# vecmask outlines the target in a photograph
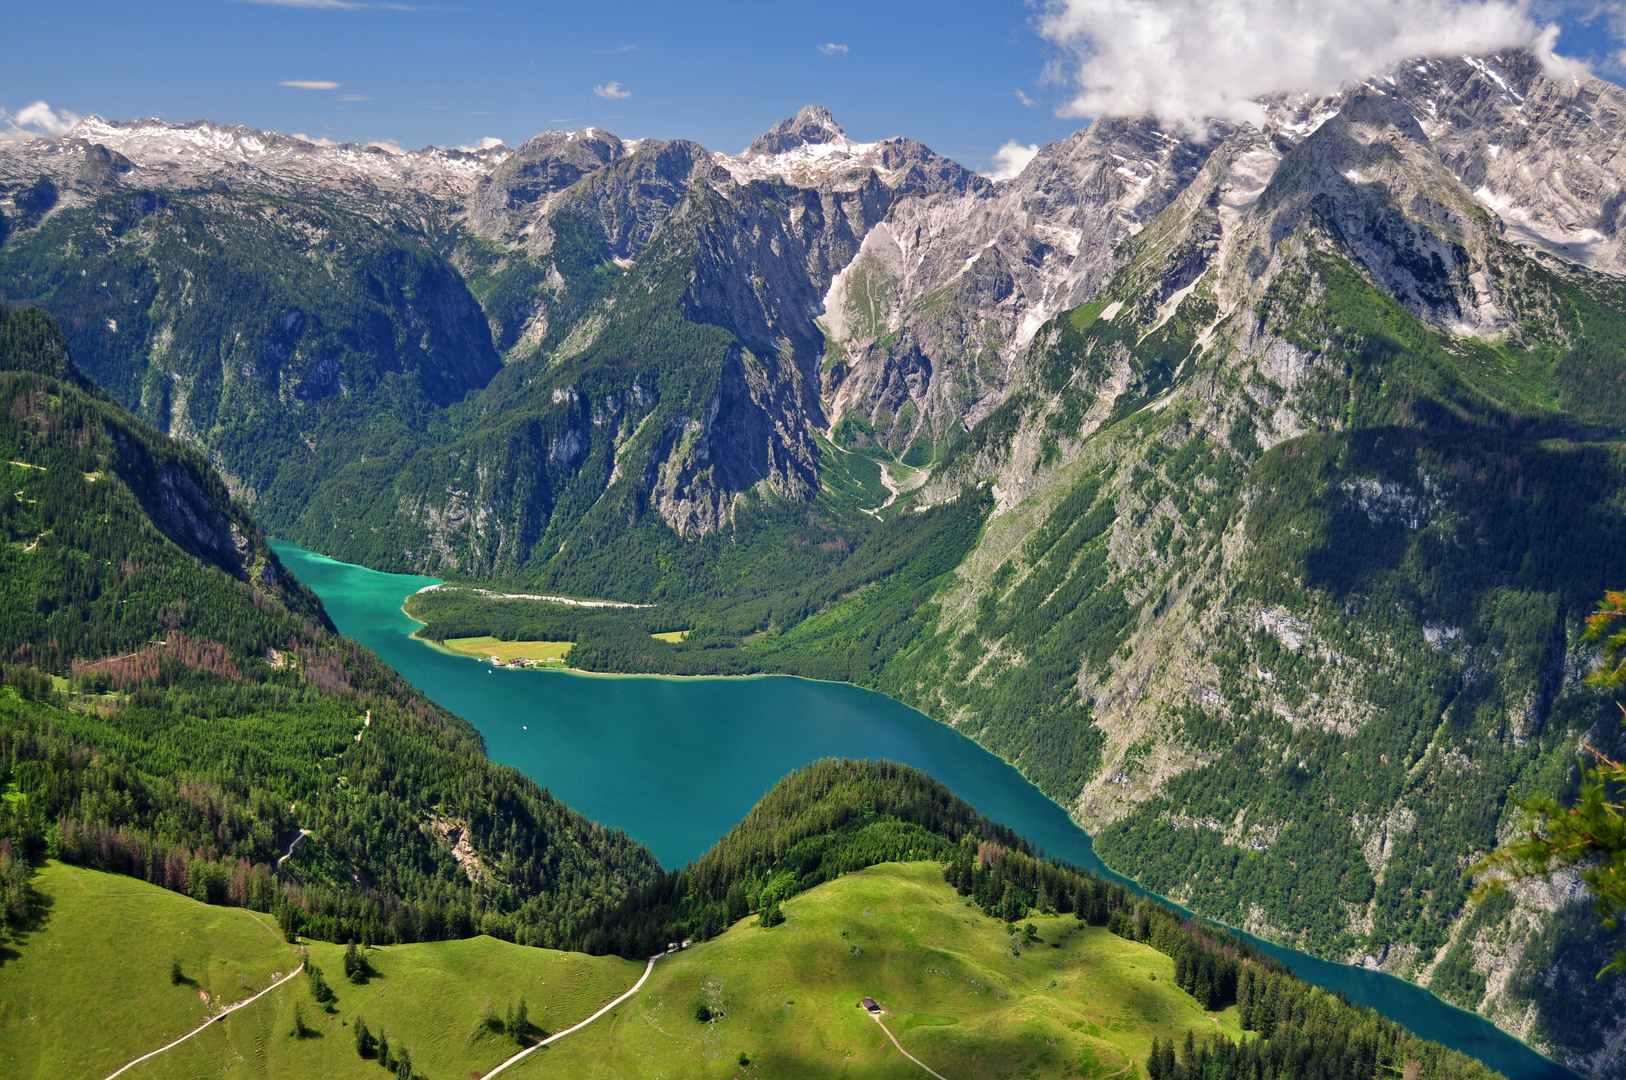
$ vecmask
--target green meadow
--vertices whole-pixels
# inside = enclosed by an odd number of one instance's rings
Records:
[[[1238,1039],[1234,1010],[1209,1015],[1173,984],[1173,961],[1162,953],[1065,916],[1032,918],[1036,937],[985,916],[953,892],[934,863],[885,864],[845,876],[783,903],[785,922],[769,929],[748,918],[719,937],[661,961],[639,995],[593,1025],[535,1053],[509,1074],[515,1077],[923,1077],[857,1002],[871,995],[887,1010],[883,1020],[909,1052],[947,1077],[1138,1077],[1151,1039],[1219,1029]],[[43,922],[7,948],[0,975],[0,1077],[99,1077],[199,1026],[217,1007],[247,998],[299,963],[302,947],[286,944],[269,917],[241,909],[209,906],[130,878],[51,863],[34,880],[49,905]],[[303,945],[338,997],[329,1010],[317,1004],[303,975],[187,1042],[125,1073],[132,1078],[275,1077],[379,1077],[378,1062],[357,1057],[354,1035],[357,1017],[410,1051],[415,1072],[431,1080],[482,1075],[517,1048],[484,1020],[524,998],[537,1035],[558,1031],[588,1016],[636,982],[643,966],[626,960],[530,948],[482,937],[363,950],[371,974],[361,986],[344,978],[342,947],[314,942]],[[297,1007],[309,1033],[295,1036]],[[175,959],[186,981],[171,982]]]
[[[901,1056],[858,1002],[871,995],[887,1010],[885,1022],[907,1051],[950,1080],[974,1077],[1140,1077],[1150,1040],[1218,1030],[1240,1039],[1234,1008],[1210,1015],[1173,984],[1174,960],[1150,948],[1064,916],[1032,918],[1038,941],[983,914],[953,892],[934,863],[883,864],[850,874],[784,902],[785,923],[768,929],[749,918],[719,937],[660,962],[639,996],[582,1032],[535,1053],[509,1074],[520,1080],[548,1078],[804,1077],[925,1078],[927,1074]]]
[[[51,862],[33,880],[49,904],[44,921],[0,954],[0,1078],[99,1077],[199,1026],[220,1005],[244,1000],[299,964],[301,947],[286,944],[271,917],[237,908],[210,906],[131,878]],[[357,1057],[353,1024],[358,1015],[411,1053],[416,1072],[435,1080],[487,1071],[517,1050],[516,1044],[481,1021],[487,1004],[498,1017],[524,997],[534,1028],[550,1033],[582,1020],[634,984],[644,966],[616,958],[538,949],[480,937],[364,950],[371,974],[364,985],[352,985],[343,974],[343,947],[319,942],[304,943],[337,997],[332,1013],[317,1004],[303,975],[183,1044],[123,1074],[133,1080],[200,1077],[382,1077],[378,1062]],[[294,1037],[296,1003],[311,1034]],[[186,982],[171,983],[172,960],[179,959]]]

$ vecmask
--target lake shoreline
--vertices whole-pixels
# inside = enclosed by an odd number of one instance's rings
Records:
[[[407,597],[430,577],[388,575],[317,555],[312,576],[325,579],[319,593],[335,619],[437,702],[468,719],[482,735],[491,759],[517,768],[582,813],[649,845],[663,865],[681,866],[723,835],[786,773],[825,757],[887,759],[915,766],[935,776],[993,820],[1009,825],[1047,855],[1119,883],[1184,915],[1226,929],[1294,970],[1301,978],[1371,1007],[1420,1035],[1472,1055],[1514,1080],[1578,1080],[1578,1076],[1493,1024],[1414,983],[1380,971],[1304,953],[1190,911],[1107,866],[1094,851],[1093,837],[1012,765],[953,728],[877,690],[796,675],[647,675],[547,666],[541,670],[580,677],[533,682],[477,678],[478,671],[450,660],[483,661],[415,636],[424,625],[405,611]],[[290,550],[283,558],[296,564],[313,558]]]

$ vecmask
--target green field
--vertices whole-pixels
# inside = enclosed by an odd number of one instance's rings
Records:
[[[785,924],[765,930],[753,918],[660,964],[639,996],[593,1026],[533,1055],[514,1072],[515,1077],[925,1076],[900,1056],[856,1002],[871,994],[887,1008],[886,1024],[911,1053],[950,1078],[1138,1075],[1151,1038],[1221,1030],[1239,1038],[1233,1011],[1208,1015],[1173,985],[1173,961],[1159,952],[1066,917],[1034,917],[1040,941],[1024,942],[956,896],[934,863],[889,864],[853,873],[784,903]],[[48,916],[0,963],[0,1077],[100,1076],[198,1026],[214,1004],[240,1001],[298,962],[298,948],[284,943],[269,917],[235,908],[208,906],[130,878],[51,863],[34,880],[49,902]],[[344,980],[340,946],[309,942],[310,955],[338,995],[332,1014],[316,1005],[302,976],[175,1049],[128,1072],[127,1077],[375,1077],[379,1066],[356,1056],[352,1025],[357,1014],[411,1051],[416,1071],[431,1080],[480,1074],[514,1052],[513,1042],[483,1026],[480,1014],[488,1002],[499,1016],[523,995],[537,1028],[552,1033],[583,1019],[632,985],[642,966],[625,960],[529,948],[483,938],[369,949],[373,978],[360,987]],[[173,956],[197,985],[173,985],[168,974]],[[296,1002],[314,1035],[293,1037]],[[720,1015],[705,1024],[694,1017],[700,1002]]]
[[[1233,1009],[1209,1015],[1173,984],[1174,962],[1162,953],[1065,916],[1032,919],[1041,941],[1018,946],[1003,924],[966,905],[932,863],[884,864],[845,876],[783,903],[786,923],[766,930],[749,918],[719,937],[659,963],[639,997],[588,1029],[535,1054],[514,1071],[517,1080],[547,1077],[926,1077],[919,1067],[902,1058],[857,1003],[870,994],[888,1010],[885,1022],[909,1052],[951,1080],[974,1077],[1138,1076],[1151,1039],[1220,1030],[1240,1039]],[[723,1015],[704,1024],[694,1017],[697,1002]]]
[[[679,631],[673,631],[654,633],[650,635],[653,638],[675,644],[684,641],[692,631],[688,630],[681,630]]]
[[[298,963],[298,949],[284,942],[271,917],[236,908],[209,906],[131,878],[51,863],[33,881],[50,903],[44,924],[0,950],[0,1077],[99,1077],[199,1026],[209,1016],[201,991],[226,1004],[244,999]],[[523,995],[533,1024],[548,1032],[572,1025],[633,985],[643,966],[623,960],[532,948],[482,938],[377,948],[365,953],[376,975],[360,987],[344,980],[341,946],[312,942],[307,948],[337,994],[336,1012],[325,1014],[310,996],[308,981],[300,977],[178,1047],[124,1074],[129,1078],[212,1077],[378,1077],[378,1063],[357,1057],[350,1025],[358,1013],[411,1051],[416,1072],[435,1080],[487,1071],[516,1050],[513,1043],[481,1025],[481,1010],[489,1002],[499,1016]],[[315,1036],[292,1038],[296,1001]],[[198,985],[170,983],[172,956]]]
[[[529,659],[539,661],[563,661],[573,647],[573,642],[539,641],[505,641],[489,636],[446,639],[442,644],[454,652],[486,658],[495,656],[507,663],[518,659]]]
[[[225,1005],[246,998],[298,964],[298,957],[270,917],[234,908],[208,906],[132,878],[50,862],[34,877],[34,886],[50,903],[43,924],[0,947],[0,1077],[104,1076],[127,1061],[183,1035],[207,1019],[216,1000]],[[171,959],[178,959],[191,983],[171,984]]]

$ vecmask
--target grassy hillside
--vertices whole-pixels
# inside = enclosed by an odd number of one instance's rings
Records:
[[[637,1000],[604,1022],[533,1056],[518,1077],[631,1076],[923,1077],[924,1073],[900,1056],[877,1025],[856,1005],[871,995],[889,1011],[886,1022],[908,1051],[946,1076],[1106,1077],[1144,1060],[1152,1037],[1181,1038],[1188,1028],[1240,1037],[1235,1008],[1209,1015],[1174,984],[1174,961],[1153,949],[1059,915],[1032,918],[1040,940],[1031,943],[960,899],[933,863],[889,863],[852,873],[784,903],[785,923],[765,929],[752,919],[659,964]],[[695,1019],[697,1002],[721,1015],[708,1023]],[[742,1051],[753,1064],[741,1070]]]
[[[313,942],[309,952],[337,995],[331,1015],[315,1005],[302,978],[260,1003],[270,1007],[228,1020],[223,1031],[213,1031],[130,1073],[131,1077],[334,1078],[365,1080],[384,1075],[376,1059],[363,1059],[356,1052],[354,1026],[359,1016],[373,1034],[383,1031],[394,1048],[407,1047],[415,1075],[438,1080],[487,1071],[519,1050],[518,1044],[482,1019],[487,1006],[500,1018],[523,997],[528,1007],[533,1039],[580,1022],[629,989],[641,974],[644,965],[619,959],[519,946],[488,937],[368,949],[367,962],[376,973],[364,986],[350,985],[342,977],[342,948]],[[295,1003],[313,1034],[293,1038]]]
[[[101,1076],[197,1027],[220,1005],[245,1000],[300,963],[300,948],[285,942],[273,920],[257,912],[207,905],[127,877],[52,862],[35,877],[48,906],[44,919],[0,957],[0,1077]],[[344,980],[340,946],[307,942],[310,957],[338,995],[331,1015],[316,1005],[303,975],[181,1046],[125,1074],[132,1077],[369,1077],[381,1075],[376,1062],[357,1057],[352,1026],[357,1015],[409,1048],[417,1072],[437,1080],[487,1070],[517,1049],[513,1042],[480,1022],[487,1004],[500,1016],[523,995],[536,1028],[553,1031],[577,1022],[628,988],[642,971],[637,963],[517,946],[487,936],[465,940],[382,947],[364,953],[373,973],[364,986]],[[313,1035],[292,1037],[296,1001]],[[189,981],[171,982],[174,958]]]
[[[240,909],[206,905],[130,877],[52,862],[39,871],[33,882],[45,905],[44,917],[0,952],[0,1076],[104,1076],[126,1062],[185,1034],[205,1021],[218,1003],[230,1004],[256,993],[299,964],[298,949],[287,943],[273,918]],[[171,966],[177,959],[188,982],[172,983]]]
[[[516,1073],[520,1077],[918,1077],[925,1074],[898,1054],[875,1023],[856,1006],[862,996],[872,996],[888,1010],[885,1022],[909,1052],[947,1077],[1078,1077],[1143,1076],[1152,1039],[1180,1043],[1192,1031],[1199,1046],[1210,1036],[1244,1039],[1237,1006],[1209,1013],[1177,986],[1177,961],[1151,947],[1066,916],[1034,914],[1016,928],[988,918],[946,884],[935,863],[883,864],[844,876],[783,903],[784,922],[768,929],[751,919],[660,964],[639,997],[602,1023],[535,1055]],[[1318,1050],[1297,1057],[1302,1067],[1328,1070],[1387,1068],[1368,1022],[1353,1052],[1335,1064],[1312,1061],[1343,1041],[1329,1026],[1321,1029]],[[1412,1040],[1392,1060],[1417,1060],[1421,1075],[1485,1075],[1477,1064]],[[696,1019],[702,1004],[714,1018]],[[1296,1023],[1307,1026],[1302,1004]]]
[[[988,917],[946,883],[936,862],[886,863],[843,876],[783,902],[784,921],[767,929],[753,918],[660,963],[637,997],[601,1021],[528,1058],[515,1077],[782,1076],[906,1077],[919,1075],[856,1003],[871,995],[886,1008],[885,1022],[908,1051],[949,1077],[1141,1077],[1154,1038],[1173,1046],[1187,1036],[1268,1047],[1284,1033],[1250,1034],[1268,994],[1254,996],[1252,1023],[1236,1005],[1209,1012],[1179,986],[1183,962],[1145,944],[1067,916],[1034,912],[1016,927]],[[35,878],[47,913],[0,961],[0,1077],[99,1076],[197,1027],[217,1006],[245,999],[300,962],[300,946],[285,944],[264,915],[199,903],[130,878],[52,863]],[[486,1019],[525,998],[534,1038],[570,1027],[631,987],[643,970],[637,962],[527,947],[481,938],[364,949],[369,974],[363,986],[345,980],[340,946],[303,943],[337,997],[329,1011],[318,1005],[303,975],[127,1075],[134,1077],[367,1078],[383,1074],[355,1051],[357,1018],[411,1053],[414,1074],[433,1080],[485,1073],[517,1048]],[[1280,993],[1282,1023],[1309,1035],[1320,1011],[1341,1010],[1355,1018],[1298,1057],[1307,1066],[1331,1056],[1326,1076],[1369,1076],[1401,1061],[1416,1061],[1418,1076],[1483,1080],[1490,1075],[1466,1058],[1391,1033],[1372,1018],[1303,987],[1297,999]],[[171,982],[173,958],[189,981]],[[309,1032],[296,1036],[296,1008]]]

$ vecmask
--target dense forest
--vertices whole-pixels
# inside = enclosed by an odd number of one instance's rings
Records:
[[[203,457],[131,418],[73,368],[56,325],[38,310],[0,310],[0,452],[16,494],[0,503],[0,651],[7,686],[0,693],[0,835],[11,860],[51,856],[131,874],[202,899],[275,911],[287,930],[336,941],[404,941],[485,933],[539,944],[569,941],[581,919],[659,872],[652,855],[623,834],[589,823],[515,771],[490,763],[476,730],[415,692],[371,653],[332,632],[315,596],[292,580]],[[308,831],[277,875],[276,862],[302,829]],[[26,917],[26,901],[6,901],[11,919]]]

